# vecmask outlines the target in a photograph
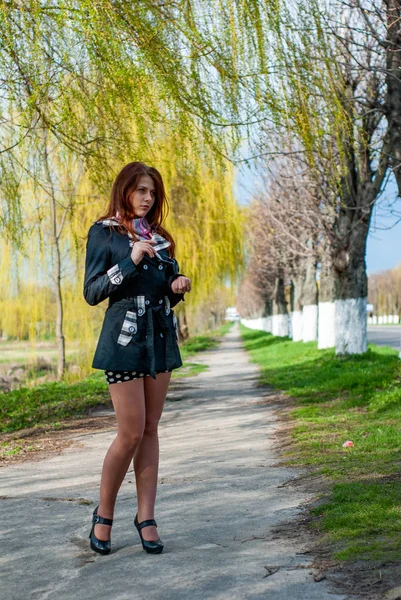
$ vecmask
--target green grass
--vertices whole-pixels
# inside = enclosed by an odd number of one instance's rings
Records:
[[[291,414],[295,420],[292,449],[286,453],[287,463],[297,466],[307,466],[315,472],[329,477],[333,483],[332,496],[314,511],[317,527],[327,533],[328,538],[335,546],[335,557],[340,559],[369,558],[401,558],[401,365],[397,351],[390,348],[371,345],[365,355],[343,357],[335,356],[334,349],[318,350],[316,343],[293,342],[287,338],[276,338],[264,332],[254,331],[240,326],[245,346],[254,361],[262,367],[262,383],[271,385],[296,399],[296,407]],[[347,440],[354,441],[354,448],[343,448],[342,444]]]
[[[74,383],[60,382],[49,382],[33,387],[23,387],[0,395],[0,433],[14,432],[26,428],[45,426],[50,429],[60,428],[60,422],[71,417],[78,418],[87,414],[89,409],[97,406],[110,405],[110,398],[108,388],[103,371],[97,371],[86,378]],[[212,332],[193,337],[185,342],[180,349],[183,361],[183,368],[173,371],[174,379],[194,375],[206,369],[206,366],[195,362],[193,358],[199,352],[213,348],[218,344],[216,337],[224,334],[232,324],[228,323]],[[3,448],[3,453],[8,451]]]
[[[71,417],[80,417],[86,414],[90,408],[109,403],[109,395],[103,372],[92,374],[87,378],[75,383],[55,382],[50,382],[31,388],[24,387],[2,394],[0,406],[0,431],[4,433],[37,426],[48,425],[50,429],[54,423],[57,427],[59,420]]]

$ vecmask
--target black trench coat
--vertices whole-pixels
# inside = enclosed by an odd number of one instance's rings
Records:
[[[177,261],[169,257],[167,249],[157,251],[161,258],[145,256],[136,266],[130,256],[132,250],[127,232],[121,233],[99,220],[90,227],[86,248],[86,257],[84,283],[84,296],[89,305],[96,305],[108,297],[108,304],[92,364],[94,369],[137,371],[138,375],[150,375],[155,379],[155,373],[175,369],[182,365],[178,344],[176,317],[172,309],[180,300],[184,300],[184,294],[176,294],[171,289],[171,282],[180,275]]]

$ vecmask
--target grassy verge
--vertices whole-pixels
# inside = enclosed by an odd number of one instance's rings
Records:
[[[248,329],[240,325],[245,347],[252,359],[262,367],[262,383],[269,384],[295,398],[297,406],[291,413],[295,420],[292,449],[285,454],[289,464],[309,467],[312,471],[329,477],[333,484],[331,495],[313,511],[316,516],[316,526],[327,535],[327,541],[333,544],[334,556],[339,559],[401,559],[401,366],[397,351],[390,348],[370,345],[367,353],[360,356],[336,357],[333,349],[318,351],[316,343],[293,342],[285,338],[277,338],[267,333]],[[342,443],[352,440],[354,447],[343,448]]]
[[[62,428],[62,421],[69,418],[78,418],[86,415],[91,408],[110,404],[108,388],[103,371],[97,371],[86,378],[74,383],[58,382],[49,382],[32,388],[24,387],[0,395],[0,433],[9,433],[28,428],[37,428],[45,426],[48,430]],[[197,353],[214,347],[218,344],[217,337],[223,335],[229,328],[231,324],[226,324],[216,330],[189,339],[180,348],[183,361],[183,368],[173,371],[174,379],[193,375],[208,368],[204,365],[197,363],[194,359]],[[0,456],[11,452],[15,453],[17,446],[14,442],[11,447],[8,442],[3,442],[0,446]]]

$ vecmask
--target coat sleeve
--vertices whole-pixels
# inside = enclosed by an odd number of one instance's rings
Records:
[[[177,305],[181,300],[185,302],[184,294],[177,294],[171,290],[171,285],[174,280],[178,277],[182,275],[179,271],[179,266],[177,261],[174,259],[173,273],[167,280],[167,284],[168,292],[167,294],[169,298],[171,308]]]
[[[84,284],[84,298],[91,306],[96,305],[107,298],[120,289],[121,284],[125,281],[135,277],[138,273],[137,267],[131,259],[130,255],[115,265],[110,265],[110,229],[95,224],[90,227],[86,248],[86,254]]]

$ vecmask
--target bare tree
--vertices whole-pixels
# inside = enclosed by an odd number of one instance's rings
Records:
[[[282,21],[275,51],[281,70],[277,104],[281,99],[282,112],[277,114],[278,129],[264,127],[263,134],[255,146],[255,153],[271,156],[296,156],[309,172],[309,177],[319,189],[312,204],[318,223],[321,270],[320,295],[324,323],[335,322],[335,327],[319,334],[319,347],[335,345],[337,353],[361,353],[367,349],[366,326],[367,281],[365,255],[372,210],[392,172],[400,186],[401,94],[401,16],[399,0],[388,0],[378,3],[368,0],[334,1],[324,4],[318,0],[308,0],[287,13],[287,20]],[[277,144],[278,131],[282,134]]]

